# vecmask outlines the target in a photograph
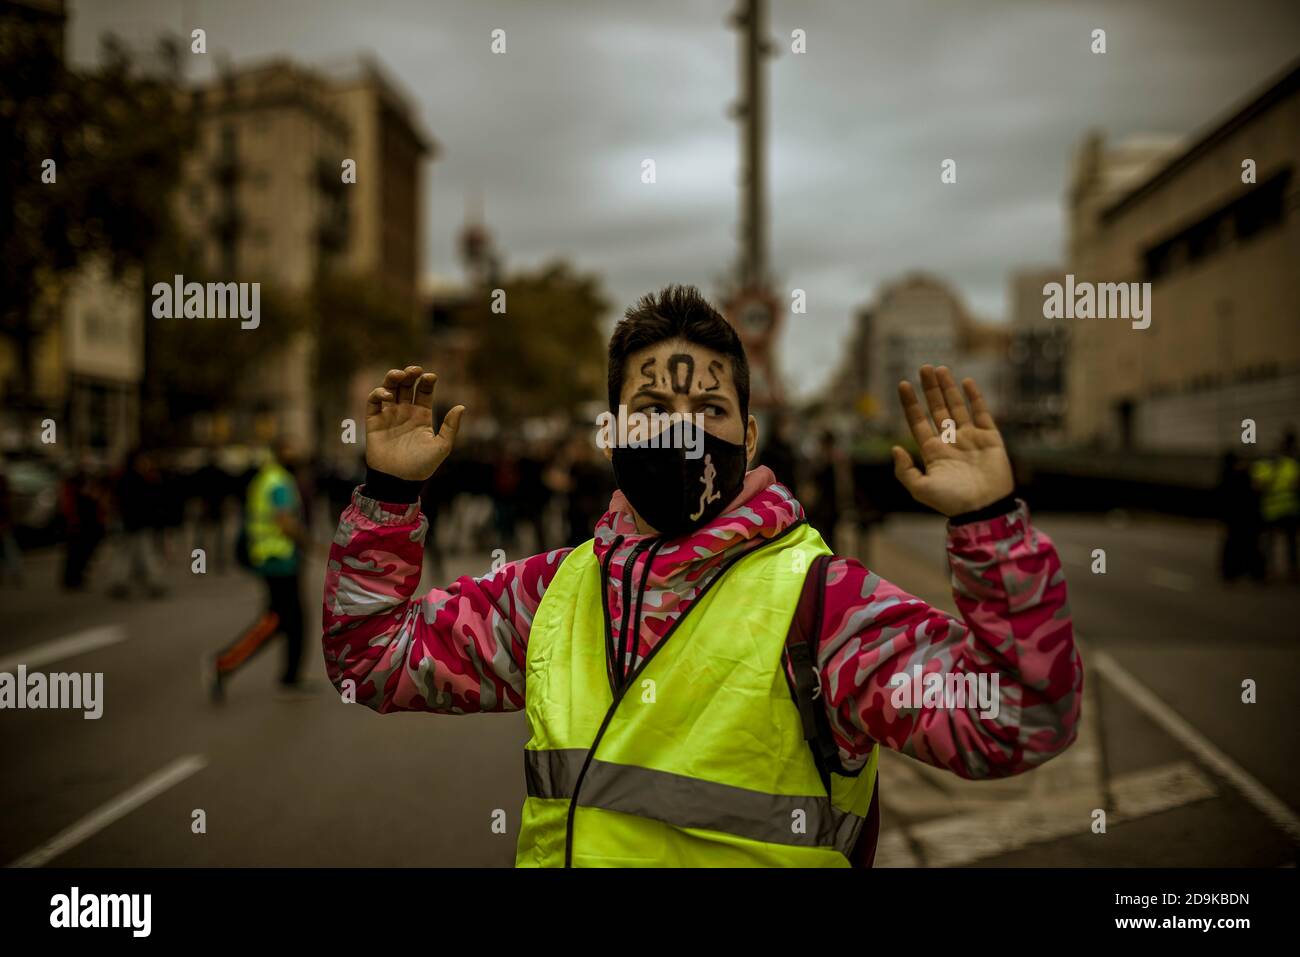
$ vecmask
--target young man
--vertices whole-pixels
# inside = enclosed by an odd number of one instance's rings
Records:
[[[268,605],[257,621],[211,659],[205,661],[205,674],[214,702],[222,702],[226,684],[236,671],[279,634],[285,635],[285,653],[279,693],[284,698],[310,697],[311,692],[298,680],[304,642],[304,619],[301,602],[300,573],[303,553],[308,537],[297,483],[292,470],[298,463],[298,452],[290,440],[278,438],[247,489],[244,521],[249,566],[264,582]]]
[[[792,495],[765,467],[745,471],[758,446],[758,425],[748,413],[748,366],[736,332],[693,288],[670,287],[634,305],[615,329],[609,348],[609,402],[613,413],[684,413],[704,425],[675,424],[671,443],[642,441],[607,450],[620,486],[589,542],[510,563],[481,578],[467,577],[417,598],[423,525],[416,499],[420,487],[452,450],[464,407],[453,407],[435,434],[431,414],[435,376],[416,366],[392,371],[368,399],[366,482],[342,516],[330,555],[325,586],[324,652],[331,681],[377,712],[416,710],[448,714],[526,709],[532,734],[524,755],[528,790],[516,853],[519,866],[841,866],[870,857],[878,748],[883,745],[970,779],[1005,776],[1031,769],[1063,751],[1075,737],[1082,684],[1059,559],[1013,495],[1012,474],[1002,441],[973,382],[962,393],[946,368],[920,370],[929,416],[907,382],[898,390],[925,467],[895,447],[896,475],[917,500],[949,516],[948,550],[960,620],[930,607],[848,558],[821,559],[829,552]],[[916,665],[923,673],[996,690],[993,701],[900,699]],[[941,440],[947,419],[956,441]]]

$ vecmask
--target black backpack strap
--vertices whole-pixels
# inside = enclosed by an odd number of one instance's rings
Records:
[[[806,574],[798,605],[787,636],[784,658],[785,672],[792,696],[800,714],[804,733],[828,797],[831,792],[831,773],[851,778],[861,773],[861,769],[850,772],[843,768],[821,697],[820,674],[817,665],[817,647],[822,628],[827,570],[834,556],[827,555],[816,558]],[[848,856],[853,867],[868,868],[873,866],[880,824],[879,795],[880,781],[877,775],[867,816],[854,847]]]
[[[818,642],[823,622],[825,587],[827,570],[833,556],[824,555],[816,558],[806,574],[798,605],[787,636],[784,655],[786,676],[794,702],[800,714],[805,739],[811,749],[819,774],[830,795],[830,773],[848,774],[840,763],[838,747],[834,741],[821,697],[821,684],[817,661]]]

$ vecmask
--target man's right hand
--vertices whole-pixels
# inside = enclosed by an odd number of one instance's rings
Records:
[[[368,395],[366,414],[366,463],[368,467],[407,480],[424,481],[430,477],[452,450],[465,406],[457,405],[448,412],[438,432],[434,433],[432,426],[433,393],[437,378],[435,373],[425,373],[420,366],[409,366],[404,370],[393,369],[388,372],[382,385]]]

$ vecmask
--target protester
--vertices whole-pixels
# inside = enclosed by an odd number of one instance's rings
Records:
[[[1250,476],[1250,463],[1234,452],[1230,451],[1224,454],[1216,498],[1220,507],[1220,516],[1225,528],[1220,561],[1220,576],[1225,583],[1231,583],[1243,576],[1248,576],[1257,581],[1262,581],[1265,573],[1263,554],[1260,547],[1260,506]]]
[[[64,528],[64,543],[65,549],[62,581],[64,589],[77,590],[84,588],[86,571],[105,535],[107,506],[106,496],[100,483],[93,474],[86,458],[82,456],[64,480],[60,489],[60,504]]]
[[[834,433],[828,430],[820,436],[818,455],[813,467],[811,479],[813,496],[813,504],[808,512],[809,523],[818,530],[829,548],[834,552],[836,545],[836,529],[846,512],[851,511],[854,500],[853,481],[851,465],[847,457],[839,448]]]
[[[129,453],[123,470],[116,482],[114,500],[116,512],[117,546],[114,565],[115,579],[110,589],[110,596],[117,598],[127,598],[137,584],[150,598],[162,597],[168,591],[162,582],[159,553],[156,548],[162,539],[166,506],[162,479],[150,454],[138,448]]]
[[[1292,583],[1300,581],[1300,569],[1297,565],[1297,527],[1300,516],[1300,464],[1297,460],[1297,438],[1294,430],[1288,430],[1284,436],[1277,456],[1256,462],[1252,470],[1252,478],[1260,497],[1260,511],[1264,527],[1265,555],[1266,566],[1271,572],[1275,566],[1277,546],[1283,545],[1287,567],[1286,576]]]
[[[551,497],[551,492],[542,478],[550,456],[547,450],[539,440],[526,444],[519,458],[519,489],[515,497],[517,504],[517,525],[532,530],[532,548],[537,551],[545,550],[548,546],[546,527],[546,513]]]
[[[760,458],[761,464],[769,468],[777,481],[789,489],[799,489],[801,477],[799,467],[799,460],[790,435],[790,418],[785,413],[779,412],[772,419],[772,431],[762,449]]]
[[[266,587],[267,607],[257,621],[217,654],[210,664],[207,678],[214,701],[221,701],[231,676],[277,635],[285,636],[285,657],[280,679],[281,694],[291,697],[311,691],[301,686],[299,675],[303,645],[304,620],[300,592],[300,574],[308,540],[300,492],[293,471],[298,459],[297,447],[289,439],[279,438],[248,486],[245,510],[245,532],[248,563]]]
[[[550,491],[562,498],[565,523],[565,542],[567,547],[575,547],[588,539],[596,522],[603,513],[613,489],[609,467],[598,459],[589,429],[575,431],[560,448],[543,474],[544,483]]]
[[[323,646],[329,678],[376,712],[427,711],[448,714],[526,710],[532,734],[525,751],[527,790],[517,854],[519,866],[718,865],[846,866],[871,862],[879,819],[876,774],[880,745],[968,778],[994,778],[1030,770],[1062,752],[1076,737],[1082,690],[1082,666],[1073,641],[1062,568],[1054,548],[1013,494],[1012,473],[999,433],[973,381],[959,388],[948,369],[920,369],[928,416],[909,383],[900,383],[899,396],[922,457],[922,468],[896,446],[895,474],[916,500],[949,516],[948,549],[959,619],[931,607],[845,557],[834,558],[794,497],[765,466],[746,471],[758,445],[758,423],[749,413],[749,365],[736,331],[692,288],[670,287],[630,308],[609,345],[609,404],[642,415],[680,413],[693,417],[647,439],[606,448],[620,487],[590,538],[578,547],[539,554],[416,596],[420,567],[419,488],[451,454],[465,407],[454,406],[435,433],[432,414],[435,375],[415,366],[391,370],[367,403],[367,478],[340,519],[326,573]],[[994,689],[991,700],[895,705],[895,678],[914,668]],[[934,422],[955,421],[955,443],[941,442]]]
[[[521,463],[512,441],[506,441],[500,449],[493,464],[493,474],[491,487],[496,535],[494,546],[512,554],[515,549],[518,509],[517,500],[521,484]]]
[[[193,491],[199,506],[199,514],[196,526],[196,546],[205,549],[209,562],[209,567],[218,572],[223,571],[226,567],[229,544],[227,538],[225,509],[232,482],[231,478],[220,466],[215,452],[209,454],[205,462],[193,476]]]
[[[23,582],[22,556],[14,534],[14,509],[13,494],[4,457],[0,455],[0,585],[10,583],[20,587]]]

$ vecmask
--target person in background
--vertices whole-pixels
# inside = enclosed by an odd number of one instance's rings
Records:
[[[20,587],[23,581],[22,561],[21,554],[14,535],[14,519],[13,496],[4,458],[0,456],[0,585],[10,582]]]
[[[768,438],[760,454],[760,463],[771,469],[778,482],[791,489],[800,488],[800,480],[798,456],[790,439],[790,418],[783,412],[778,412],[773,417],[771,434]]]
[[[304,620],[300,591],[300,574],[308,542],[301,497],[293,470],[299,459],[293,441],[283,438],[276,441],[265,461],[249,483],[246,497],[245,516],[248,558],[253,571],[262,579],[267,599],[266,608],[256,622],[205,663],[205,678],[214,702],[224,701],[226,685],[235,672],[279,634],[285,636],[285,658],[280,680],[281,696],[294,697],[310,692],[301,685],[299,675],[304,639]]]
[[[1265,563],[1270,572],[1274,564],[1277,545],[1280,538],[1284,546],[1287,565],[1287,579],[1292,582],[1300,581],[1300,570],[1297,565],[1297,525],[1300,514],[1300,462],[1296,461],[1297,439],[1294,429],[1287,429],[1277,456],[1255,462],[1251,472],[1252,480],[1260,496],[1260,514],[1264,525]]]
[[[93,474],[87,459],[81,456],[74,468],[65,478],[60,489],[60,504],[64,526],[65,551],[62,582],[66,590],[79,590],[84,588],[86,571],[105,534],[106,509],[102,487]]]
[[[164,521],[165,503],[161,479],[150,455],[138,447],[129,453],[123,470],[116,483],[114,496],[117,515],[117,546],[116,577],[109,594],[116,599],[129,597],[133,586],[138,584],[149,598],[158,598],[167,593],[161,579],[155,544],[160,538]]]
[[[507,554],[513,553],[516,541],[516,528],[518,517],[518,497],[522,481],[521,462],[512,441],[508,440],[501,448],[493,463],[492,493],[496,536],[495,547],[503,549]]]
[[[579,429],[574,431],[557,452],[544,473],[545,484],[554,493],[563,497],[564,505],[566,547],[573,547],[588,539],[595,523],[603,513],[605,505],[613,491],[613,479],[609,467],[598,459],[589,433]]]
[[[218,463],[216,453],[210,452],[204,464],[194,475],[194,491],[200,506],[200,514],[198,524],[198,546],[207,550],[211,568],[216,571],[223,571],[226,565],[228,547],[225,528],[225,505],[230,489],[231,479]]]
[[[1231,583],[1246,574],[1258,582],[1264,579],[1263,554],[1260,547],[1260,506],[1251,478],[1249,463],[1233,451],[1224,453],[1216,498],[1220,507],[1220,517],[1225,527],[1220,562],[1220,578],[1226,583]]]
[[[853,501],[852,477],[849,459],[838,447],[834,433],[828,430],[821,434],[818,457],[814,465],[811,480],[814,493],[813,503],[808,510],[808,518],[811,525],[821,533],[826,544],[834,551],[836,547],[836,528],[845,510],[851,509]]]
[[[155,552],[168,565],[174,556],[178,534],[183,527],[189,482],[177,465],[173,456],[162,450],[154,449],[146,458],[147,466],[145,476],[151,490],[149,497],[148,521],[153,531]]]
[[[516,497],[518,505],[517,517],[520,525],[531,530],[534,541],[532,547],[535,552],[545,550],[548,544],[545,528],[546,509],[550,499],[550,492],[543,480],[543,474],[550,457],[542,442],[535,440],[526,444],[519,459],[520,479],[519,491]]]

